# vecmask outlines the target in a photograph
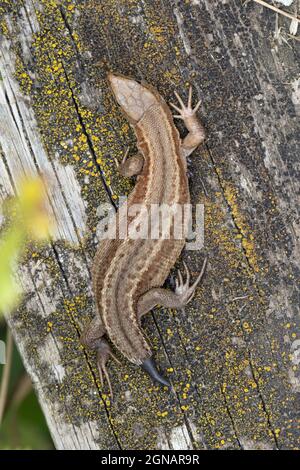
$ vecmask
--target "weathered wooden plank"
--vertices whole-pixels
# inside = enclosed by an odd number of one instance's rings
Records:
[[[27,295],[21,308],[10,320],[14,335],[37,391],[57,448],[298,448],[297,419],[299,328],[297,321],[299,290],[297,259],[299,252],[299,164],[297,160],[299,97],[299,66],[295,41],[288,44],[274,39],[275,15],[250,2],[243,6],[238,2],[194,0],[190,2],[162,1],[72,1],[16,0],[2,6],[1,73],[1,194],[4,198],[16,186],[19,173],[26,170],[46,172],[54,184],[48,199],[59,228],[50,247],[29,249],[20,277]],[[116,196],[130,190],[131,185],[116,174],[113,162],[135,138],[115,104],[105,82],[106,70],[116,70],[153,83],[168,101],[174,89],[181,91],[190,81],[203,101],[203,115],[208,134],[207,144],[193,154],[191,164],[192,201],[205,203],[205,252],[211,257],[203,285],[191,305],[182,312],[156,310],[145,321],[145,330],[156,350],[157,359],[173,381],[175,393],[169,395],[151,384],[150,380],[124,360],[122,369],[111,364],[116,397],[112,405],[100,386],[93,355],[82,350],[78,340],[82,327],[94,313],[89,270],[96,243],[97,209],[100,202],[115,202]],[[204,256],[203,252],[185,252],[183,256],[196,274]],[[288,27],[288,20],[280,19],[283,29]]]

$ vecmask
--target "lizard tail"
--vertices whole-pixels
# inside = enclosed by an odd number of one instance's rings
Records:
[[[167,379],[162,376],[159,372],[152,357],[146,359],[141,365],[141,367],[156,381],[165,386],[170,387],[170,383],[167,380]]]

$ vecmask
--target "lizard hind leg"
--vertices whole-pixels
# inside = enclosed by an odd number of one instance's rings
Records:
[[[175,292],[164,288],[152,288],[140,297],[137,304],[137,313],[138,321],[140,322],[142,316],[148,312],[157,305],[167,308],[183,309],[192,299],[195,293],[195,291],[203,276],[207,262],[207,258],[205,258],[200,273],[192,285],[190,285],[190,273],[186,264],[184,263],[186,278],[185,282],[181,273],[182,272],[178,271],[178,277],[176,280],[176,285]]]
[[[182,275],[179,269],[178,271],[178,277],[175,281],[175,295],[177,295],[179,300],[179,308],[184,306],[191,301],[195,294],[196,288],[200,282],[204,274],[207,262],[207,258],[205,258],[200,273],[191,286],[190,284],[190,272],[185,262],[183,262],[185,270],[186,279],[184,283]]]
[[[178,277],[176,280],[176,285],[175,292],[162,288],[153,288],[148,291],[139,298],[137,304],[137,318],[140,325],[141,321],[141,317],[157,305],[160,305],[166,308],[179,308],[183,309],[186,304],[190,302],[194,295],[197,286],[200,282],[203,276],[207,262],[207,258],[205,258],[200,273],[192,285],[190,285],[190,273],[186,264],[184,264],[186,275],[186,280],[184,281],[181,272],[178,270]],[[170,387],[169,383],[158,371],[152,356],[142,363],[142,367],[154,380],[166,386]]]
[[[103,336],[105,333],[105,328],[98,314],[90,323],[87,327],[83,332],[80,338],[80,343],[84,346],[97,351],[97,365],[100,377],[101,385],[103,390],[104,384],[104,377],[105,377],[109,387],[111,398],[113,398],[113,393],[110,378],[107,370],[106,363],[110,357],[114,359],[118,364],[122,364],[113,353],[109,344]]]
[[[97,347],[97,363],[102,389],[104,386],[104,379],[103,375],[104,375],[108,384],[110,392],[111,397],[113,400],[113,393],[110,379],[106,366],[106,362],[108,361],[109,357],[112,357],[120,366],[121,364],[120,362],[117,358],[113,353],[110,346],[107,341],[103,338],[99,341],[99,343]]]

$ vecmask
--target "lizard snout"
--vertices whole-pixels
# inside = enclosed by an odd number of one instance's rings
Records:
[[[139,121],[147,110],[153,105],[158,103],[156,96],[148,88],[133,80],[118,74],[108,73],[108,80],[117,101],[127,115],[131,122],[135,123]]]
[[[172,386],[171,385],[166,378],[161,375],[157,369],[156,365],[152,357],[150,357],[143,362],[141,366],[153,379],[161,384],[170,388]]]

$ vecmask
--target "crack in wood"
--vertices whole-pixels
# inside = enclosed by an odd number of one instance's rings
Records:
[[[237,442],[240,449],[243,449],[243,447],[240,440],[238,435],[238,431],[236,427],[234,419],[230,410],[230,408],[227,400],[226,395],[223,390],[221,384],[220,387],[220,392],[224,400],[225,407],[229,418],[231,422],[234,433],[234,436]]]
[[[258,373],[255,369],[250,349],[247,348],[247,352],[249,360],[249,363],[253,380],[255,382],[258,395],[259,395],[262,405],[263,410],[266,416],[267,421],[274,440],[275,444],[277,450],[280,450],[280,448],[278,440],[275,431],[273,424],[272,426],[271,417],[269,411],[268,411],[266,402],[260,388],[259,381],[256,377]],[[241,323],[241,331],[242,329],[244,339],[247,345],[247,341],[244,329]]]
[[[96,376],[88,357],[87,352],[83,350],[87,365],[94,380],[94,384],[97,390],[100,399],[103,404],[106,414],[112,430],[114,436],[119,449],[122,449],[121,444],[118,438],[116,431],[112,422],[109,410],[105,401],[102,396],[102,392],[98,385]],[[60,260],[59,255],[54,244],[51,244],[54,254],[63,278],[66,285],[71,295],[72,293],[72,289],[69,283],[67,275],[65,273],[63,265]],[[81,334],[80,330],[72,313],[70,313],[71,321],[75,329],[79,340]]]
[[[154,312],[150,312],[160,338],[160,340],[164,350],[164,354],[165,354],[172,368],[174,368],[174,365],[169,354],[165,345],[165,342],[156,319],[155,316]],[[190,438],[192,444],[195,440],[190,425],[186,416],[180,405],[181,405],[181,401],[179,396],[179,392],[176,391],[174,387],[173,388],[173,389],[180,407],[180,408],[185,425]]]
[[[93,159],[94,163],[98,170],[101,178],[102,183],[106,193],[109,198],[111,205],[114,207],[115,211],[117,207],[113,199],[111,190],[107,184],[101,167],[97,161],[97,157],[89,134],[87,130],[83,119],[78,106],[75,95],[70,83],[65,67],[63,66],[66,79],[68,83],[69,88],[71,92],[72,98],[77,115],[84,134],[86,136],[89,149]]]
[[[234,420],[227,405],[227,403],[225,400],[225,407],[231,423],[232,425],[234,438],[235,438],[237,442],[239,447],[241,447],[241,444],[239,440],[238,435],[234,421]],[[181,336],[177,322],[176,315],[174,315],[177,329],[177,333],[181,341],[182,346],[184,350],[185,354],[188,360],[189,355]],[[203,411],[204,415],[205,415],[207,424],[210,428],[212,433],[214,429],[212,429],[208,418],[207,413],[204,409]],[[197,386],[193,386],[200,400],[200,403],[202,398]],[[220,390],[222,391],[221,384],[220,386]],[[224,398],[224,394],[222,393],[223,398]]]
[[[8,13],[8,35],[15,35],[9,48],[4,38],[5,56],[4,65],[13,77],[16,52],[21,68],[34,84],[26,92],[31,103],[49,103],[51,99],[45,93],[49,82],[59,90],[66,90],[75,124],[66,134],[56,126],[60,119],[50,123],[49,116],[39,123],[46,140],[48,131],[42,127],[49,122],[54,137],[53,154],[60,151],[60,140],[65,141],[67,135],[76,136],[74,127],[79,123],[87,142],[84,152],[95,166],[101,192],[113,204],[113,191],[108,183],[109,176],[95,160],[98,150],[90,137],[101,129],[94,124],[98,112],[89,107],[92,123],[81,114],[81,101],[77,87],[90,78],[100,90],[103,85],[102,76],[108,67],[145,79],[167,95],[174,84],[192,82],[206,98],[203,112],[211,139],[206,147],[209,171],[196,158],[193,162],[195,173],[192,190],[196,200],[203,195],[199,190],[202,184],[208,204],[214,208],[220,203],[220,221],[211,220],[208,229],[214,239],[209,241],[209,247],[216,256],[206,288],[213,293],[210,301],[201,296],[206,308],[216,307],[217,313],[202,315],[210,330],[197,330],[196,318],[186,325],[184,317],[173,320],[176,326],[175,339],[182,357],[171,356],[173,343],[164,342],[166,320],[152,316],[167,360],[179,372],[174,377],[177,393],[176,401],[170,404],[165,394],[147,390],[147,381],[135,371],[123,382],[114,376],[125,403],[120,399],[109,409],[102,408],[99,383],[88,353],[79,354],[87,374],[82,375],[89,392],[78,394],[81,383],[70,389],[75,397],[66,396],[67,418],[71,423],[68,428],[63,415],[57,413],[54,395],[48,395],[51,383],[33,368],[40,365],[24,346],[28,340],[32,348],[38,348],[39,342],[25,333],[20,337],[18,324],[11,324],[42,401],[49,425],[55,434],[58,447],[79,448],[97,448],[105,443],[120,448],[152,448],[161,443],[171,448],[194,440],[196,433],[193,427],[195,420],[205,435],[199,444],[206,448],[256,448],[264,447],[291,448],[298,446],[294,426],[296,417],[294,395],[288,387],[290,378],[285,377],[289,354],[287,337],[296,332],[295,310],[297,267],[292,263],[294,277],[289,277],[287,243],[293,244],[282,236],[282,224],[296,223],[298,211],[295,205],[297,166],[294,161],[296,124],[289,99],[289,81],[297,70],[294,44],[286,49],[271,39],[273,23],[269,18],[263,24],[254,9],[234,1],[221,5],[216,0],[190,3],[168,0],[159,3],[159,11],[147,0],[138,5],[87,1],[84,6],[74,0],[75,12],[68,11],[64,0],[57,5],[44,1],[15,0],[14,14]],[[89,247],[82,246],[77,228],[77,213],[67,199],[71,196],[60,184],[58,191],[66,226],[60,228],[59,237],[80,244],[80,251],[53,241],[50,246],[56,278],[49,271],[49,283],[46,289],[48,271],[45,263],[35,272],[30,262],[27,281],[31,280],[30,297],[25,308],[26,319],[34,318],[35,302],[43,320],[52,314],[51,290],[57,281],[60,289],[55,298],[55,306],[64,305],[64,294],[81,294],[85,288],[90,303]],[[37,170],[47,157],[35,139],[32,147],[32,114],[25,112],[22,95],[10,80],[4,106],[12,117],[9,124],[16,136],[10,147],[17,158],[1,157],[1,171],[5,172],[2,194],[13,193],[16,168],[26,165]],[[195,361],[193,375],[204,372],[206,380],[203,389],[191,387],[189,412],[182,413],[179,376],[187,361],[195,358],[184,335],[191,333],[188,338],[204,344],[203,365]],[[239,209],[244,220],[253,220],[261,270],[258,274],[246,249],[235,240],[245,234],[229,202],[224,185],[228,181],[240,196]],[[76,347],[80,331],[78,312],[65,309],[51,335],[58,350],[62,347],[58,338],[66,331]],[[253,326],[251,335],[243,326],[243,316],[236,306],[226,304],[227,318],[220,318],[224,310],[224,294],[232,298],[248,288],[255,293],[254,301],[248,295],[245,317]],[[101,122],[109,131],[108,139],[114,139],[116,150],[125,133],[122,126],[111,129],[115,110],[108,109],[107,114],[101,114]],[[81,187],[80,200],[88,201],[87,216],[94,217],[90,209],[96,203],[83,178],[77,177],[75,163],[71,173]],[[63,336],[62,362],[76,360],[76,354],[67,356],[69,338]],[[51,344],[45,343],[39,352],[51,366]],[[51,76],[53,58],[64,66],[62,75]],[[71,175],[59,170],[54,159],[51,163],[56,181]],[[269,221],[278,230],[279,242],[275,236],[265,242]],[[277,211],[274,215],[267,205],[269,194],[277,198]],[[17,154],[15,146],[20,134],[28,153]],[[227,243],[234,248],[228,259],[222,261]],[[231,228],[226,239],[221,239],[222,223]],[[85,412],[86,400],[91,406],[95,422],[88,419],[90,411]],[[163,407],[168,410],[168,418],[157,414]],[[274,367],[272,374],[264,372],[264,364]],[[68,256],[72,256],[73,267],[67,268]],[[268,312],[264,295],[270,295]],[[193,253],[192,260],[197,264],[199,255]],[[113,189],[120,184],[114,176]],[[42,68],[36,59],[48,63]],[[221,356],[228,353],[232,354],[228,360]],[[279,282],[282,294],[276,295]],[[226,378],[223,390],[220,377]],[[289,322],[290,330],[285,329],[284,322]],[[296,228],[292,234],[294,242],[297,234]],[[218,192],[217,200],[213,199],[214,191]],[[293,206],[288,209],[289,200],[293,200]],[[59,88],[60,77],[65,85]],[[82,404],[81,410],[71,408]],[[224,277],[231,278],[226,286]],[[30,37],[24,40],[24,30]],[[174,428],[174,422],[183,424]]]

